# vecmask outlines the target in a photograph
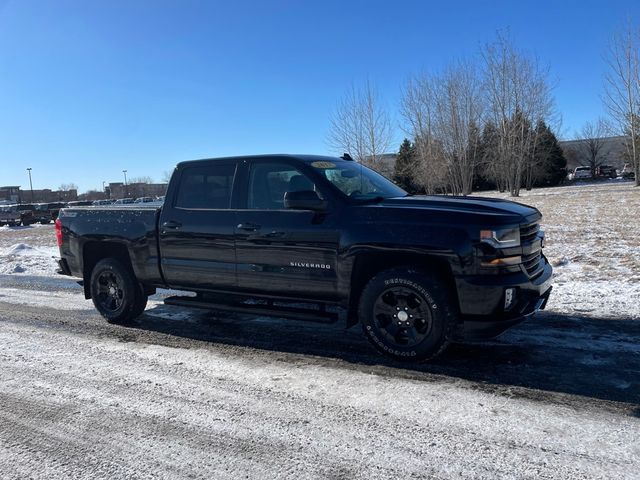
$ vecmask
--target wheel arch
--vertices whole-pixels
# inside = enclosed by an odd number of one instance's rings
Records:
[[[132,268],[131,259],[127,248],[124,244],[116,242],[90,241],[84,244],[82,249],[83,271],[83,280],[84,294],[86,299],[91,299],[91,290],[90,286],[91,274],[96,264],[101,260],[107,258],[114,258],[120,261],[125,267]]]
[[[357,309],[361,293],[369,281],[377,274],[388,269],[406,267],[426,272],[435,276],[443,281],[456,305],[458,301],[454,277],[449,259],[445,256],[430,254],[423,254],[411,252],[398,252],[384,253],[375,252],[359,254],[354,262],[352,271],[347,316],[347,327],[355,325],[358,321]]]

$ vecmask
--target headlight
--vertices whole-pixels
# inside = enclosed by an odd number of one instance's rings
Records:
[[[494,230],[480,230],[480,241],[488,243],[497,248],[507,248],[520,246],[520,232],[519,227],[509,227],[504,229]]]

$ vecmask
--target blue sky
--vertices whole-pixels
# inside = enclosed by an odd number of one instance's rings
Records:
[[[438,69],[452,60],[476,54],[481,45],[495,38],[496,30],[508,29],[519,48],[533,52],[550,67],[557,107],[563,119],[562,135],[569,138],[585,122],[603,114],[600,98],[605,67],[602,57],[611,34],[630,20],[639,24],[639,1],[390,1],[252,1],[52,1],[0,1],[0,185],[28,185],[26,167],[33,167],[34,188],[56,188],[63,183],[75,182],[83,190],[101,188],[102,181],[121,181],[123,168],[128,170],[128,177],[149,176],[158,180],[180,160],[227,155],[280,152],[331,154],[326,144],[329,114],[348,86],[369,80],[376,84],[390,111],[397,111],[401,89],[408,77],[422,70]],[[398,144],[403,135],[398,127]]]

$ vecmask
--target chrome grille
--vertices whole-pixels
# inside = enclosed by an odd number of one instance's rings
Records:
[[[540,246],[538,246],[528,254],[523,254],[522,259],[523,265],[529,276],[534,277],[540,274],[542,270],[540,265],[542,252]],[[520,225],[520,238],[523,251],[528,251],[530,246],[536,241],[540,227],[538,223],[530,223],[532,224]]]
[[[540,229],[539,223],[531,223],[533,224],[523,225],[520,228],[520,234],[521,244],[526,244],[530,243],[534,241]]]

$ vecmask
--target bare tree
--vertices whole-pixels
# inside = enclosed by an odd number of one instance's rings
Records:
[[[59,187],[59,191],[67,191],[76,190],[77,192],[78,187],[76,184],[72,183],[67,183],[69,184],[61,184]]]
[[[586,122],[577,138],[580,139],[579,147],[587,157],[592,177],[595,177],[597,169],[603,163],[602,150],[605,145],[605,137],[610,133],[610,127],[604,119],[599,119],[595,122]]]
[[[351,87],[340,101],[330,119],[330,129],[327,140],[330,147],[337,152],[350,154],[356,161],[367,164],[373,168],[379,168],[381,156],[386,153],[391,142],[393,133],[388,113],[381,103],[376,89],[368,80],[362,88]]]
[[[611,41],[606,59],[610,70],[605,77],[605,91],[604,102],[611,117],[618,126],[620,131],[628,135],[631,139],[627,143],[628,155],[634,167],[636,174],[636,186],[640,186],[640,117],[640,31],[630,25],[623,32],[615,35]]]
[[[461,62],[445,69],[443,73],[434,75],[424,74],[408,82],[403,95],[401,112],[408,126],[409,133],[416,139],[416,148],[425,168],[423,183],[427,191],[435,191],[443,187],[455,194],[467,195],[472,192],[474,173],[477,161],[480,140],[479,129],[483,113],[482,97],[480,88],[481,84],[477,70],[471,63]]]
[[[409,80],[404,90],[401,105],[401,114],[404,118],[406,124],[405,131],[414,138],[414,143],[419,162],[419,171],[412,172],[416,183],[422,187],[428,195],[435,193],[445,184],[445,162],[442,154],[442,150],[437,144],[434,137],[432,125],[433,121],[433,83],[427,75],[421,75]]]
[[[507,36],[499,34],[495,42],[486,45],[481,51],[484,65],[484,86],[487,97],[488,111],[490,120],[497,128],[496,152],[491,153],[496,164],[492,170],[503,178],[496,179],[496,184],[505,184],[513,197],[518,195],[523,182],[523,175],[527,167],[527,162],[535,157],[535,150],[537,129],[533,128],[540,120],[544,120],[552,114],[553,104],[547,69],[540,66],[537,59],[529,57],[517,50]]]
[[[135,183],[144,184],[149,184],[153,183],[153,179],[149,176],[143,176],[139,177],[134,177],[130,179],[127,183],[130,184],[137,184]]]
[[[168,171],[164,171],[162,176],[161,181],[163,183],[169,183],[170,180],[172,175],[172,172]]]

